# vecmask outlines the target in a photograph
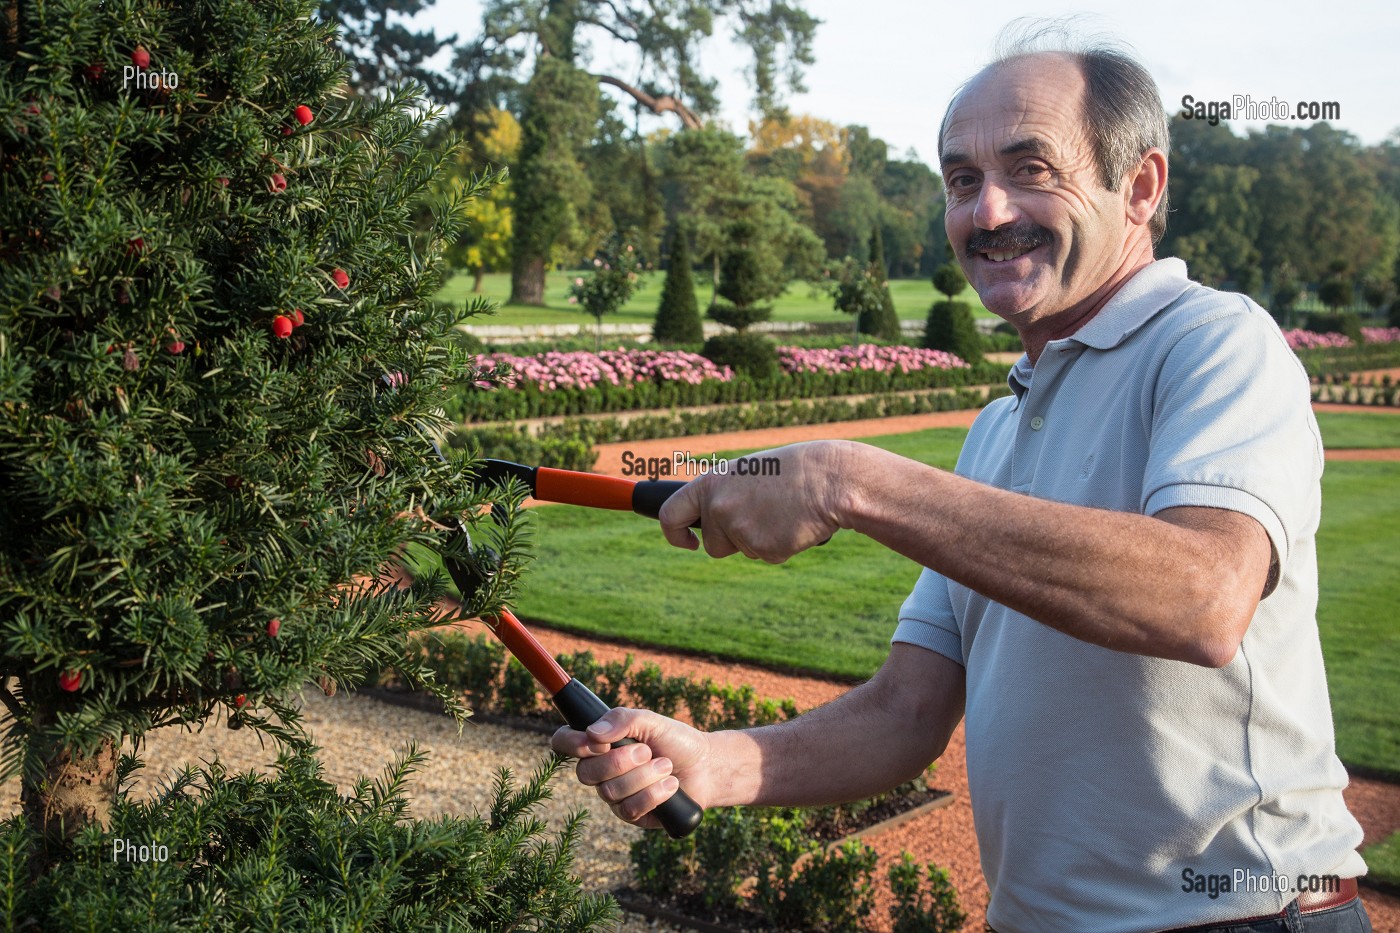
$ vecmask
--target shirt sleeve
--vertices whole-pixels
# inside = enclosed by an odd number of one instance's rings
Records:
[[[961,634],[950,598],[947,580],[942,574],[924,568],[913,590],[901,606],[897,628],[891,639],[892,643],[909,643],[934,651],[965,667]]]
[[[1281,564],[1287,563],[1291,539],[1315,530],[1323,452],[1312,413],[1307,375],[1266,312],[1242,296],[1230,296],[1221,312],[1193,322],[1167,350],[1151,393],[1151,441],[1143,486],[1142,512],[1150,516],[1172,507],[1195,506],[1227,509],[1252,516],[1267,532]]]

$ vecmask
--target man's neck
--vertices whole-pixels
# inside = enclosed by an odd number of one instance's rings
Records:
[[[1062,311],[1042,319],[1020,334],[1024,347],[1032,365],[1036,363],[1045,346],[1050,342],[1072,335],[1091,321],[1135,274],[1155,262],[1150,241],[1146,241],[1129,250],[1116,270],[1096,289],[1082,300]]]

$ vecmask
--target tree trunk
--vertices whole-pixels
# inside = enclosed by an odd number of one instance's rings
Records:
[[[478,266],[473,271],[474,281],[472,292],[479,295],[482,292],[484,279],[484,266]]]
[[[48,741],[43,733],[48,725],[52,711],[31,705],[33,713],[33,742],[38,743],[44,770],[38,781],[24,779],[21,789],[22,809],[31,826],[43,836],[45,852],[39,852],[34,869],[40,871],[66,848],[69,842],[84,828],[95,823],[105,830],[109,827],[117,790],[116,768],[119,757],[116,741],[106,737],[90,755],[73,748]]]
[[[511,293],[508,303],[525,305],[544,306],[546,263],[544,256],[517,256],[513,263],[512,270]]]

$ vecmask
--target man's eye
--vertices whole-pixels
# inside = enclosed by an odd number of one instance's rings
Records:
[[[1023,164],[1017,171],[1017,174],[1023,176],[1036,176],[1049,173],[1049,167],[1042,163],[1035,162]]]

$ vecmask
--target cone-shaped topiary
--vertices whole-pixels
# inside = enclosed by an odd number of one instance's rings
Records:
[[[687,236],[678,228],[674,234],[670,249],[670,265],[665,278],[659,307],[653,330],[653,340],[662,343],[687,344],[700,343],[704,338],[703,327],[699,314]]]
[[[882,235],[878,225],[873,228],[870,243],[870,259],[868,265],[872,278],[878,285],[880,301],[861,311],[858,318],[857,330],[889,341],[899,341],[902,335],[899,320],[888,284]]]

